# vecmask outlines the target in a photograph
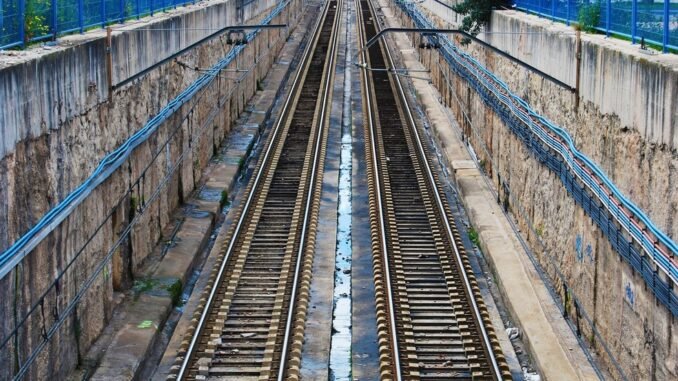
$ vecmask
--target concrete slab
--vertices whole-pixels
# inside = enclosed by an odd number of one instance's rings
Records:
[[[376,311],[370,223],[368,206],[369,202],[365,158],[365,148],[363,118],[363,108],[361,88],[361,72],[352,69],[351,91],[353,148],[352,177],[352,278],[351,290],[352,302],[352,373],[353,379],[363,381],[380,379],[378,343],[376,321]],[[354,47],[358,46],[357,31],[351,36],[351,42]],[[351,16],[353,25],[356,26],[355,11]]]
[[[337,249],[336,251],[338,222],[338,191],[343,110],[344,94],[344,70],[345,32],[340,31],[334,81],[333,86],[326,155],[324,163],[324,171],[319,218],[309,304],[309,310],[304,335],[300,372],[302,380],[330,380],[330,354],[334,329],[333,325],[334,293]],[[342,31],[345,23],[344,19],[346,15],[342,12]]]
[[[186,278],[193,265],[195,259],[198,253],[204,249],[212,229],[214,220],[212,213],[206,213],[202,218],[188,217],[184,220],[180,230],[173,241],[175,242],[174,246],[170,247],[153,275],[154,278],[163,279],[175,279],[180,280],[182,285],[186,284]]]
[[[459,170],[468,169],[477,169],[476,163],[472,160],[454,160],[450,163],[452,167],[455,172]],[[432,120],[433,124],[437,121]]]
[[[125,306],[124,314],[127,322],[117,333],[101,361],[100,365],[90,380],[96,381],[123,380],[132,380],[155,341],[157,333],[163,325],[172,305],[172,300],[169,295],[161,296],[142,294],[133,302]]]

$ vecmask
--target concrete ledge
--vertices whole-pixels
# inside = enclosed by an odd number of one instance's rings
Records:
[[[186,284],[186,278],[188,273],[193,266],[194,260],[199,252],[203,250],[206,244],[213,226],[214,217],[213,213],[205,212],[201,218],[191,217],[187,217],[181,225],[181,229],[173,240],[176,244],[168,249],[160,264],[152,276],[157,279],[174,279],[180,281],[182,286]]]
[[[170,311],[172,302],[170,296],[156,296],[142,293],[137,300],[124,307],[124,313],[127,323],[116,334],[101,364],[90,380],[96,381],[121,380],[132,380],[152,346]]]

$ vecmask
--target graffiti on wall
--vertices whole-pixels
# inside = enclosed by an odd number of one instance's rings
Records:
[[[577,259],[580,263],[586,261],[590,263],[594,262],[593,254],[593,250],[591,244],[587,242],[584,246],[584,241],[581,234],[577,234],[575,242],[575,251]]]

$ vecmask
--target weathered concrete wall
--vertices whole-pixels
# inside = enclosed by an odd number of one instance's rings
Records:
[[[642,278],[612,249],[608,241],[592,221],[568,194],[560,179],[539,163],[526,147],[468,85],[465,81],[447,69],[447,63],[434,51],[420,50],[421,61],[431,69],[435,84],[454,113],[479,159],[519,224],[521,231],[565,302],[571,319],[582,329],[582,334],[600,356],[601,363],[616,378],[620,378],[612,362],[616,360],[629,380],[668,380],[678,378],[678,322],[665,307],[657,302]],[[568,91],[472,43],[466,49],[537,111],[565,129],[574,137],[578,148],[595,161],[627,196],[644,210],[657,225],[675,239],[678,235],[677,213],[678,187],[676,180],[678,161],[675,136],[678,105],[678,76],[676,56],[644,58],[610,47],[611,42],[599,43],[595,37],[584,37],[580,108],[575,110],[573,95]],[[502,11],[493,14],[491,43],[510,52],[565,82],[573,83],[574,36],[554,32],[541,20]],[[592,334],[592,326],[597,329],[613,356],[606,355],[602,340]],[[592,324],[578,314],[573,301],[576,296],[580,312],[589,315]],[[447,86],[445,77],[450,78],[452,87]]]
[[[20,331],[17,344],[12,340],[0,350],[0,379],[10,379],[14,371],[42,340],[42,333],[65,313],[64,309],[101,262],[135,214],[151,200],[154,190],[167,178],[167,185],[157,201],[151,203],[135,225],[129,239],[125,240],[85,294],[77,307],[45,348],[28,375],[29,379],[64,378],[77,364],[109,319],[113,304],[113,292],[130,287],[135,272],[160,239],[161,228],[167,223],[171,213],[196,186],[201,172],[257,87],[257,83],[266,73],[287,36],[288,30],[272,30],[261,33],[227,69],[253,69],[238,82],[242,72],[225,71],[192,100],[180,108],[144,143],[137,148],[124,165],[102,184],[10,274],[0,280],[0,339],[4,339],[58,275],[73,262],[55,288],[49,290],[43,306],[38,308]],[[203,73],[186,67],[210,68],[231,48],[223,38],[217,38],[134,81],[108,94],[104,38],[101,32],[69,37],[60,43],[60,47],[36,57],[36,52],[16,53],[13,64],[0,66],[0,126],[0,251],[4,250],[87,177],[106,153],[113,150],[141,127],[163,107]],[[118,31],[113,34],[112,64],[114,84],[219,28],[235,24],[235,0],[205,3],[140,23],[136,32]],[[244,8],[245,21],[256,23],[269,13],[276,1],[256,0]],[[293,23],[301,11],[301,1],[295,0],[272,22]],[[194,29],[182,34],[147,29],[168,29],[175,26]],[[174,174],[169,174],[183,153],[185,157]],[[93,238],[78,257],[78,252],[92,234]],[[98,227],[110,214],[110,219],[94,234]]]

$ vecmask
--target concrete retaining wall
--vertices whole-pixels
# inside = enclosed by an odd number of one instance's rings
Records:
[[[545,269],[565,303],[569,316],[598,355],[602,366],[617,379],[621,377],[614,364],[615,360],[624,374],[631,380],[668,380],[678,378],[678,322],[665,307],[657,303],[644,281],[611,247],[608,241],[568,194],[560,179],[539,163],[465,81],[447,69],[447,64],[435,51],[419,50],[421,60],[432,72],[434,83],[443,95],[444,101],[453,111],[467,138],[511,213],[517,220],[523,235]],[[613,47],[614,43],[595,36],[585,36],[584,40],[580,106],[576,110],[572,93],[474,44],[465,49],[493,72],[538,112],[564,128],[574,137],[578,148],[595,161],[630,199],[643,209],[657,225],[675,239],[678,235],[678,225],[675,220],[678,205],[676,118],[678,107],[678,77],[676,56],[646,56],[642,53],[628,53],[633,47]],[[511,11],[494,12],[488,41],[565,82],[574,84],[574,35],[571,28],[565,36],[559,27],[539,19]],[[449,26],[438,17],[439,26]],[[400,15],[406,24],[411,25],[405,15]],[[600,338],[593,334],[592,326],[599,332]],[[611,355],[605,353],[604,344],[609,348]],[[449,88],[445,76],[451,80]]]
[[[28,379],[64,378],[74,368],[110,318],[113,305],[113,292],[130,288],[135,273],[161,237],[161,228],[166,225],[171,213],[195,187],[202,171],[274,60],[289,30],[263,31],[218,78],[177,111],[144,143],[138,147],[124,165],[102,184],[12,272],[0,280],[0,338],[4,339],[47,289],[46,301],[33,314],[15,341],[0,349],[0,380],[10,379],[14,371],[42,340],[42,335],[65,313],[64,309],[107,254],[124,229],[141,208],[148,207],[126,240],[121,245],[61,328],[45,348],[28,375]],[[217,38],[109,94],[103,33],[99,32],[66,38],[53,50],[38,49],[2,58],[0,65],[0,138],[0,251],[4,250],[87,177],[105,154],[118,146],[140,128],[164,106],[203,73],[190,68],[210,68],[232,47],[222,38]],[[113,85],[219,28],[236,23],[235,0],[204,3],[124,27],[145,29],[140,31],[115,31],[112,40]],[[277,3],[272,0],[257,0],[244,7],[244,19],[249,23],[258,23]],[[301,11],[301,1],[293,0],[273,23],[293,23]],[[167,187],[155,202],[150,203],[154,190],[165,180]],[[47,288],[72,260],[72,264],[55,288]],[[193,29],[184,33],[148,30],[178,27]],[[246,69],[256,63],[240,82],[235,80],[243,74],[232,69]],[[183,153],[185,157],[174,174],[169,174]],[[78,257],[78,252],[93,234],[93,238]],[[100,223],[108,218],[107,222],[94,234]]]

